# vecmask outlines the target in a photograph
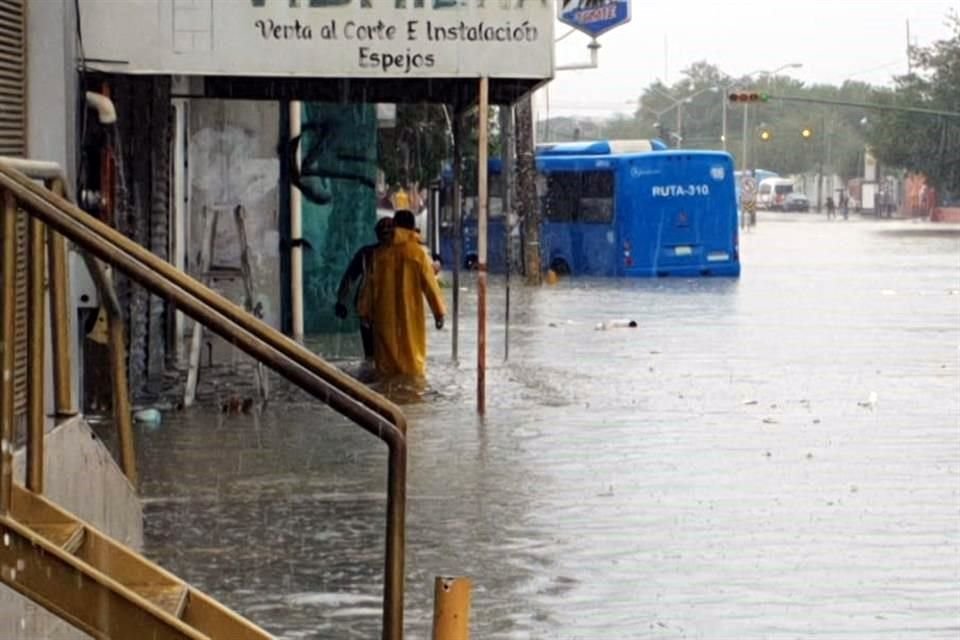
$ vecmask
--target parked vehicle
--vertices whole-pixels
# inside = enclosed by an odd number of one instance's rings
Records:
[[[786,197],[794,191],[794,184],[793,180],[782,178],[768,178],[761,181],[759,185],[757,201],[759,208],[771,210],[783,210],[783,204]]]
[[[806,195],[799,193],[789,193],[783,201],[783,210],[787,212],[809,212],[810,208],[810,202]]]

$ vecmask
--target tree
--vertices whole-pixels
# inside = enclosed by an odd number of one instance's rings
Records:
[[[960,194],[960,118],[898,111],[888,111],[872,117],[867,136],[874,154],[881,163],[920,173],[945,196]],[[896,88],[892,95],[886,96],[886,101],[893,106],[914,106],[960,113],[960,14],[954,11],[947,15],[947,25],[952,28],[953,37],[933,43],[930,47],[910,47],[912,73],[896,78]]]
[[[396,123],[394,127],[380,130],[378,145],[379,166],[384,173],[387,184],[413,184],[424,185],[439,176],[444,162],[450,155],[450,131],[443,105],[429,104],[398,104]]]

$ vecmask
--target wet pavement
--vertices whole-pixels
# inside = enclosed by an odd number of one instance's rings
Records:
[[[535,290],[513,287],[510,362],[503,363],[503,278],[492,277],[487,417],[475,416],[475,289],[467,282],[459,366],[450,363],[450,331],[430,332],[429,390],[406,409],[410,430],[406,629],[411,639],[430,635],[433,575],[469,575],[474,581],[472,636],[485,639],[702,638],[955,638],[960,636],[960,235],[946,227],[860,219],[827,223],[820,215],[762,216],[757,229],[742,236],[743,276],[738,280],[564,281]],[[386,451],[378,441],[316,403],[273,404],[261,415],[230,417],[199,409],[166,416],[162,425],[139,432],[148,556],[283,638],[379,638]],[[350,370],[357,341],[341,336],[318,340],[314,346]],[[638,327],[597,330],[598,323],[623,318],[636,320]]]

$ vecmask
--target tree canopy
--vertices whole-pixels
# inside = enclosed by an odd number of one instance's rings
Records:
[[[929,182],[945,194],[957,197],[960,193],[960,118],[908,112],[888,111],[870,117],[867,138],[879,162],[924,174]],[[893,106],[920,107],[956,113],[960,112],[960,14],[953,12],[946,19],[953,32],[952,37],[934,43],[927,47],[910,47],[912,73],[896,78],[896,90],[887,97],[886,103]]]
[[[915,107],[960,113],[960,15],[953,11],[946,19],[954,35],[927,47],[913,47],[910,51],[912,73],[896,78],[892,89],[849,80],[838,86],[823,84],[808,85],[783,75],[731,77],[704,60],[691,65],[677,82],[669,85],[657,80],[646,87],[636,101],[638,109],[631,115],[620,114],[604,119],[557,118],[538,127],[540,140],[555,141],[582,138],[660,138],[670,145],[704,149],[727,149],[741,168],[745,146],[749,168],[763,168],[786,174],[821,171],[849,178],[862,176],[865,150],[868,146],[884,167],[922,173],[945,194],[960,196],[960,118],[903,111],[880,111],[870,105]],[[744,105],[729,101],[729,93],[741,91],[769,94],[769,100],[751,103],[746,131],[743,122]],[[851,105],[833,105],[829,101],[847,102]]]

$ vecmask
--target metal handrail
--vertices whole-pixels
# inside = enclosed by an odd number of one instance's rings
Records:
[[[275,329],[253,317],[244,310],[138,244],[103,222],[89,215],[50,191],[39,187],[29,178],[21,173],[15,163],[4,157],[0,162],[0,168],[9,167],[14,171],[3,171],[3,175],[28,189],[36,196],[61,209],[62,213],[111,242],[116,247],[177,284],[212,308],[216,310],[345,393],[387,418],[402,431],[406,432],[406,420],[398,406],[360,383]],[[49,163],[32,163],[39,165]]]
[[[401,640],[403,636],[403,601],[405,554],[406,450],[405,420],[398,407],[347,376],[304,348],[259,320],[245,313],[241,308],[155,256],[61,197],[42,187],[4,161],[0,161],[0,190],[9,193],[30,216],[35,217],[95,256],[107,262],[152,292],[169,300],[185,313],[299,386],[386,443],[388,447],[388,486],[382,639]]]

